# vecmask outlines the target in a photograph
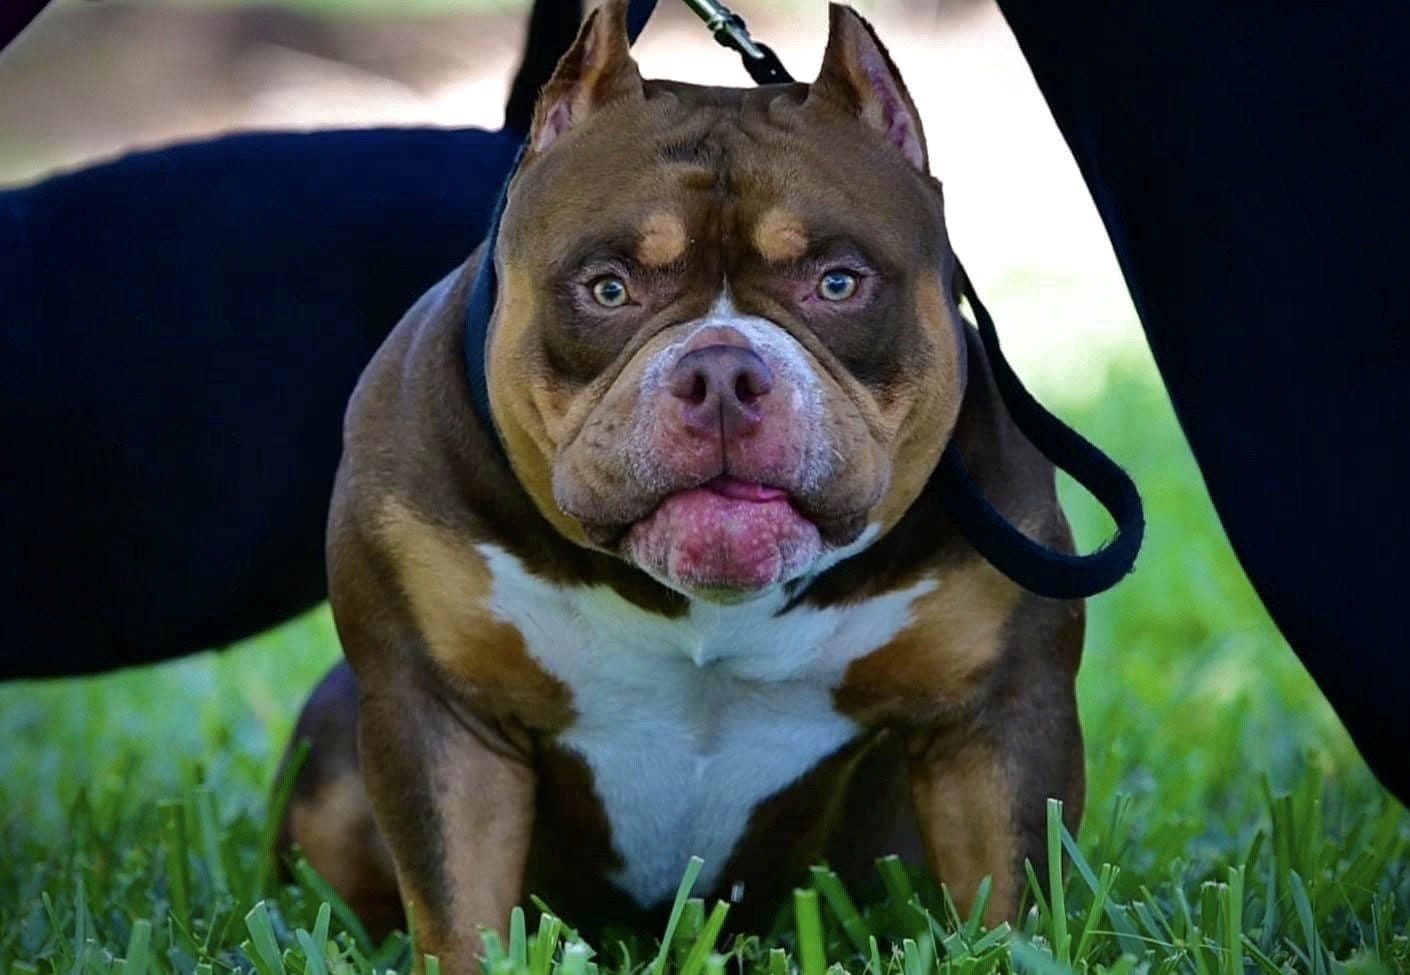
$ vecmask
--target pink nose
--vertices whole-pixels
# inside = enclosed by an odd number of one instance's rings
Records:
[[[719,344],[694,350],[682,356],[673,369],[669,383],[671,394],[681,401],[682,417],[688,430],[701,435],[723,435],[729,439],[751,434],[760,424],[760,402],[773,388],[773,376],[767,365],[753,350],[733,345]]]

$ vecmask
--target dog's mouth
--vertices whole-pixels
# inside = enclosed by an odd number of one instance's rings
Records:
[[[780,500],[791,501],[790,493],[786,489],[761,483],[744,480],[726,475],[721,475],[699,486],[700,488],[722,497],[737,501],[762,503]]]
[[[787,489],[722,475],[700,485],[668,495],[653,512],[630,526],[622,542],[623,554],[636,565],[672,587],[691,594],[721,599],[744,598],[800,576],[822,556],[825,547],[819,526],[799,509]]]

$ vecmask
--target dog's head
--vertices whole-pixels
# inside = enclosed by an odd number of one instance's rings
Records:
[[[517,475],[544,515],[570,539],[615,553],[673,588],[692,596],[721,600],[746,599],[824,568],[890,529],[923,489],[956,422],[964,386],[963,339],[950,283],[953,268],[939,186],[929,175],[920,118],[893,64],[869,26],[850,9],[834,5],[825,60],[814,83],[727,90],[642,80],[628,50],[624,3],[614,0],[593,12],[540,98],[525,160],[513,180],[496,253],[500,288],[488,353],[492,407]]]

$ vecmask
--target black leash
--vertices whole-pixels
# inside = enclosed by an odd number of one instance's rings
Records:
[[[751,37],[742,18],[716,0],[684,0],[687,6],[702,19],[718,43],[738,53],[745,68],[757,85],[761,85],[793,82],[792,78],[771,48]]]
[[[958,290],[973,310],[998,392],[1020,432],[1058,468],[1068,473],[1102,504],[1116,523],[1116,533],[1094,552],[1078,556],[1047,547],[1026,536],[993,507],[970,477],[955,442],[948,444],[932,478],[968,544],[1006,576],[1034,594],[1059,600],[1090,597],[1111,588],[1132,569],[1145,533],[1141,498],[1132,480],[1112,459],[1047,410],[1025,388],[1004,357],[994,323],[963,270],[959,273]],[[497,291],[493,254],[507,197],[507,180],[488,229],[486,246],[471,289],[466,315],[465,362],[472,404],[488,436],[502,452],[489,403],[485,355]],[[684,0],[705,22],[719,43],[736,51],[758,85],[793,81],[772,50],[751,38],[742,19],[715,0]],[[634,43],[654,8],[657,0],[631,0],[628,12],[628,35]],[[516,171],[524,150],[522,146],[509,173]],[[540,83],[548,81],[551,63]],[[516,91],[526,72],[521,70]],[[966,341],[975,341],[966,329]],[[541,57],[534,64],[549,63]]]
[[[1052,599],[1080,599],[1103,592],[1115,585],[1132,569],[1143,540],[1144,522],[1141,498],[1133,481],[1110,457],[1046,409],[1026,389],[1003,354],[994,322],[961,268],[957,291],[970,303],[998,393],[1018,429],[1053,465],[1069,474],[1102,504],[1118,527],[1115,534],[1092,554],[1076,555],[1049,548],[1026,536],[999,513],[970,478],[957,445],[952,439],[943,452],[935,478],[943,500],[968,543],[1003,574],[1027,590]],[[974,343],[973,334],[965,330],[966,341]]]

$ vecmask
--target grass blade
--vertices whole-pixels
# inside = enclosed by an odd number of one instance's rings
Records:
[[[300,857],[294,863],[293,871],[297,881],[326,905],[331,905],[332,913],[336,915],[346,931],[350,933],[363,953],[370,953],[374,948],[372,941],[365,928],[355,914],[308,862]]]
[[[914,905],[916,895],[903,863],[898,857],[892,855],[877,860],[876,866],[888,898],[891,922],[898,931],[911,932],[924,927],[926,922]]]
[[[844,932],[858,952],[864,955],[868,952],[872,933],[857,909],[841,880],[835,872],[825,867],[815,866],[811,871],[814,886],[822,895],[832,912],[840,922]]]
[[[703,866],[703,860],[693,855],[688,862],[682,877],[661,943],[660,948],[648,971],[653,975],[663,975],[674,934],[689,895]],[[565,967],[567,959],[567,949],[565,949]],[[562,975],[574,975],[565,971]]]
[[[522,907],[516,905],[511,911],[510,924],[509,947],[508,957],[512,963],[516,972],[523,973],[528,969],[528,953],[525,915]]]
[[[161,802],[158,807],[165,841],[164,845],[167,889],[172,911],[183,923],[191,917],[190,898],[190,852],[187,828],[187,808],[185,803],[179,800]]]
[[[824,975],[826,968],[826,955],[818,893],[812,890],[794,890],[795,917],[797,929],[798,948],[801,964],[801,975]]]
[[[703,900],[696,898],[688,898],[683,906],[676,928],[672,935],[671,956],[678,971],[702,931],[705,923],[705,906]]]
[[[151,961],[150,950],[152,927],[148,919],[139,919],[133,922],[124,961],[124,975],[146,975]]]
[[[1055,958],[1063,965],[1070,965],[1071,957],[1065,894],[1061,838],[1063,804],[1059,799],[1049,798],[1047,802],[1047,843],[1049,894],[1049,902],[1051,907],[1052,937]]]
[[[1084,960],[1093,943],[1099,920],[1105,912],[1108,897],[1119,871],[1110,864],[1102,864],[1092,903],[1088,911],[1073,957],[1077,963]]]
[[[87,943],[90,937],[88,902],[85,879],[80,874],[77,878],[74,894],[74,919],[73,966],[71,970],[74,975],[82,975]]]
[[[991,876],[986,875],[979,883],[969,917],[964,922],[965,940],[972,944],[979,934],[983,926],[983,918],[992,895],[993,882]]]
[[[195,795],[196,802],[197,824],[201,842],[202,862],[206,864],[211,884],[218,896],[229,896],[230,886],[222,855],[220,831],[216,814],[214,796],[211,789],[203,787],[196,790]]]
[[[1305,956],[1311,968],[1312,975],[1326,975],[1326,965],[1318,931],[1316,926],[1314,910],[1302,877],[1295,871],[1289,871],[1288,880],[1297,917],[1302,929]]]
[[[253,951],[252,959],[263,975],[287,975],[265,901],[259,901],[245,916],[245,925],[250,934]]]
[[[327,975],[326,954],[325,943],[316,942],[309,932],[301,928],[295,931],[295,938],[304,952],[306,960],[306,966],[304,975]]]
[[[1016,939],[1011,947],[1015,970],[1022,972],[1032,972],[1038,975],[1070,975],[1072,970],[1069,966],[1063,965],[1031,942]]]
[[[581,941],[574,941],[564,946],[562,954],[562,960],[558,975],[586,975],[587,971],[588,960],[591,955],[591,949]]]
[[[300,738],[279,771],[261,832],[258,863],[247,894],[247,900],[252,901],[264,896],[275,864],[277,835],[293,790],[296,778],[306,761],[312,744],[308,738]]]
[[[706,965],[707,958],[714,954],[714,948],[728,913],[729,905],[723,902],[717,902],[680,968],[680,975],[699,975]]]
[[[562,930],[562,922],[554,915],[545,912],[540,915],[539,927],[530,950],[529,975],[548,975]]]
[[[1243,944],[1244,940],[1243,923],[1244,868],[1231,866],[1228,870],[1228,884],[1224,891],[1224,918],[1222,968],[1224,975],[1243,975]]]
[[[320,904],[315,921],[315,925],[312,934],[313,940],[320,947],[320,951],[324,951],[324,946],[328,943],[331,913],[330,904],[325,901]]]

